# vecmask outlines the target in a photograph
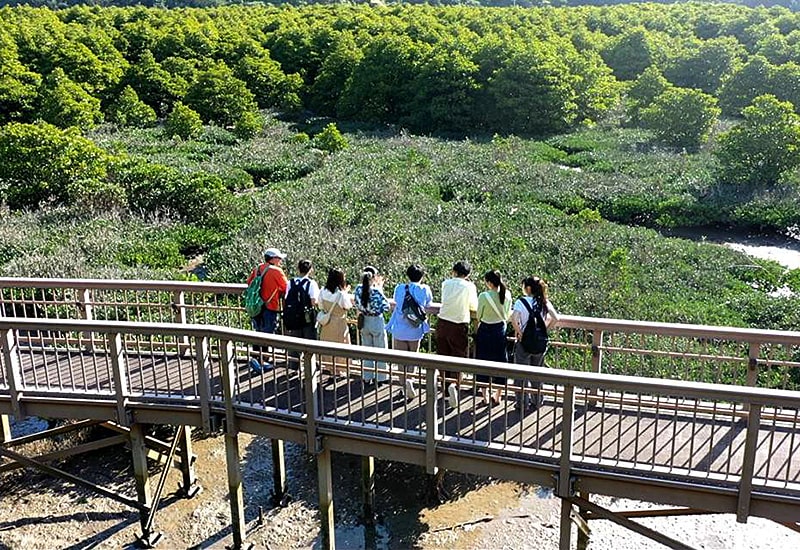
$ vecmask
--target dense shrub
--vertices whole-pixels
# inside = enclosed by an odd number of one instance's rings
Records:
[[[312,146],[318,149],[334,153],[345,149],[348,145],[347,139],[343,136],[334,123],[330,123],[318,134],[313,139],[311,142]]]
[[[92,188],[105,177],[108,159],[107,154],[92,142],[81,136],[77,128],[62,130],[46,123],[33,124],[10,123],[0,127],[0,186],[4,199],[11,208],[35,208],[44,201],[66,202],[71,194],[76,195],[81,187]]]
[[[707,140],[712,127],[720,113],[716,98],[698,90],[672,87],[656,97],[651,105],[641,111],[641,118],[644,125],[654,131],[658,139],[672,146],[692,148],[700,145]]]
[[[200,115],[195,111],[189,107],[178,102],[166,119],[164,125],[165,132],[169,136],[176,136],[185,139],[190,139],[198,137],[204,129]]]

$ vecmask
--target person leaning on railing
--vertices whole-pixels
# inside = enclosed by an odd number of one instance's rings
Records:
[[[383,291],[383,278],[374,266],[366,266],[363,270],[361,283],[356,288],[354,292],[354,301],[359,312],[358,327],[360,333],[362,345],[372,347],[387,348],[387,340],[383,314],[390,310],[390,305]],[[362,378],[365,384],[389,381],[388,372],[375,372],[376,362],[364,359],[362,363]],[[386,367],[386,362],[377,362],[377,369],[385,371]]]
[[[247,279],[247,284],[263,273],[261,284],[261,297],[264,304],[260,314],[252,318],[253,329],[260,332],[271,334],[276,333],[278,325],[278,317],[280,310],[280,303],[286,292],[288,284],[287,278],[280,266],[286,255],[276,248],[269,248],[264,251],[264,262],[254,268]],[[268,362],[261,363],[258,358],[252,357],[249,362],[252,370],[256,373],[271,369],[273,365]],[[259,346],[254,346],[253,351],[259,354],[264,350]]]
[[[478,305],[477,314],[478,326],[475,338],[476,359],[507,363],[506,324],[511,313],[511,294],[507,289],[499,272],[495,270],[490,270],[484,274],[484,282],[487,289],[478,296]],[[476,374],[476,382],[487,384],[491,382],[496,388],[491,400],[492,405],[499,405],[502,389],[507,380],[505,377]],[[487,404],[490,400],[488,387],[481,388],[482,404]]]
[[[530,353],[522,346],[522,337],[530,317],[529,308],[535,313],[541,312],[545,320],[545,325],[549,329],[559,321],[559,315],[547,296],[547,283],[538,277],[532,276],[525,278],[522,282],[523,295],[514,304],[511,318],[515,333],[514,363],[533,366],[543,366],[546,351],[541,353]],[[538,390],[541,389],[541,382],[534,383],[527,379],[520,385],[520,389],[517,395],[516,407],[522,410],[527,409],[534,410],[541,406],[543,399],[539,391],[537,391],[535,400],[525,395],[525,387],[534,387]],[[523,301],[527,303],[527,308]]]
[[[324,323],[319,326],[319,339],[324,341],[351,344],[350,334],[347,322],[347,311],[354,306],[349,293],[350,288],[346,281],[344,273],[340,268],[329,269],[327,280],[320,292],[319,301],[320,313],[327,318]],[[324,370],[330,370],[335,368],[335,375],[347,375],[347,362],[345,358],[338,358],[334,359],[330,356],[322,355],[321,360]]]
[[[469,326],[471,313],[477,311],[478,301],[477,292],[475,284],[467,280],[471,271],[471,266],[466,260],[455,262],[452,271],[453,276],[442,283],[441,303],[436,332],[438,354],[456,357],[468,357],[469,343]],[[443,377],[450,407],[457,407],[459,399],[458,388],[461,378],[461,373],[457,371],[444,371]]]
[[[394,291],[394,300],[395,306],[385,329],[392,334],[392,349],[417,353],[420,348],[420,342],[424,335],[430,332],[430,326],[426,318],[421,324],[412,324],[403,313],[403,306],[407,292],[423,310],[429,307],[433,300],[431,288],[426,284],[421,283],[424,276],[424,269],[419,264],[413,264],[407,268],[406,274],[409,282],[404,284],[398,284]],[[410,399],[415,398],[417,393],[412,378],[407,375],[416,373],[416,367],[405,367],[404,372],[399,375],[405,390],[405,398]]]

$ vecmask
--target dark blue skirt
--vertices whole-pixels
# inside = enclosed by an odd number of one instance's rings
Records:
[[[507,362],[505,323],[499,323],[489,324],[481,322],[478,327],[475,338],[476,352],[476,359],[499,362]],[[478,374],[476,377],[477,382],[487,383],[491,380],[492,384],[505,384],[508,378],[496,376],[492,377]]]

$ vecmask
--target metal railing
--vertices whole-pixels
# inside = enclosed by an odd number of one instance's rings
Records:
[[[778,389],[800,390],[800,332],[791,332],[578,317],[564,315],[552,338],[546,365],[558,369],[707,382]],[[9,316],[29,318],[104,320],[214,324],[236,328],[250,328],[250,323],[240,301],[245,285],[189,282],[0,278],[0,313]],[[430,333],[422,345],[422,350],[435,351],[435,343]],[[434,330],[438,303],[430,308]],[[352,326],[352,342],[359,343],[359,332]]]
[[[313,449],[320,434],[363,438],[424,449],[427,465],[434,468],[442,451],[463,452],[491,461],[498,477],[511,462],[551,471],[561,480],[569,480],[574,470],[588,471],[599,477],[621,475],[667,483],[691,484],[738,494],[739,516],[746,519],[753,494],[800,503],[800,392],[509,365],[260,334],[238,329],[187,324],[13,318],[0,318],[2,341],[0,396],[18,416],[44,402],[51,412],[70,402],[82,403],[81,413],[104,406],[118,422],[126,423],[131,407],[160,406],[162,422],[171,423],[174,410],[196,411],[199,426],[211,427],[214,417],[238,416],[293,431]],[[457,407],[442,398],[437,372],[456,369],[466,374]],[[498,405],[480,405],[478,375],[501,381],[504,397]],[[535,411],[516,408],[517,396],[544,399]],[[274,364],[274,369],[255,374],[247,363],[251,357]],[[390,377],[385,384],[368,385],[362,381],[365,371]],[[418,396],[399,395],[406,377],[414,381]],[[559,481],[559,494],[568,491]],[[568,321],[584,326],[590,321]]]

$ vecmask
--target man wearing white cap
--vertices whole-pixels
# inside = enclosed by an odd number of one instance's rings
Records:
[[[263,273],[261,288],[261,297],[264,303],[261,314],[253,318],[254,330],[271,334],[276,332],[280,307],[280,301],[285,294],[288,284],[287,278],[280,266],[286,255],[276,248],[269,248],[264,251],[264,263],[254,268],[247,280],[248,285],[259,274]],[[271,369],[272,365],[267,362],[262,364],[253,357],[250,361],[251,368],[257,372]]]

